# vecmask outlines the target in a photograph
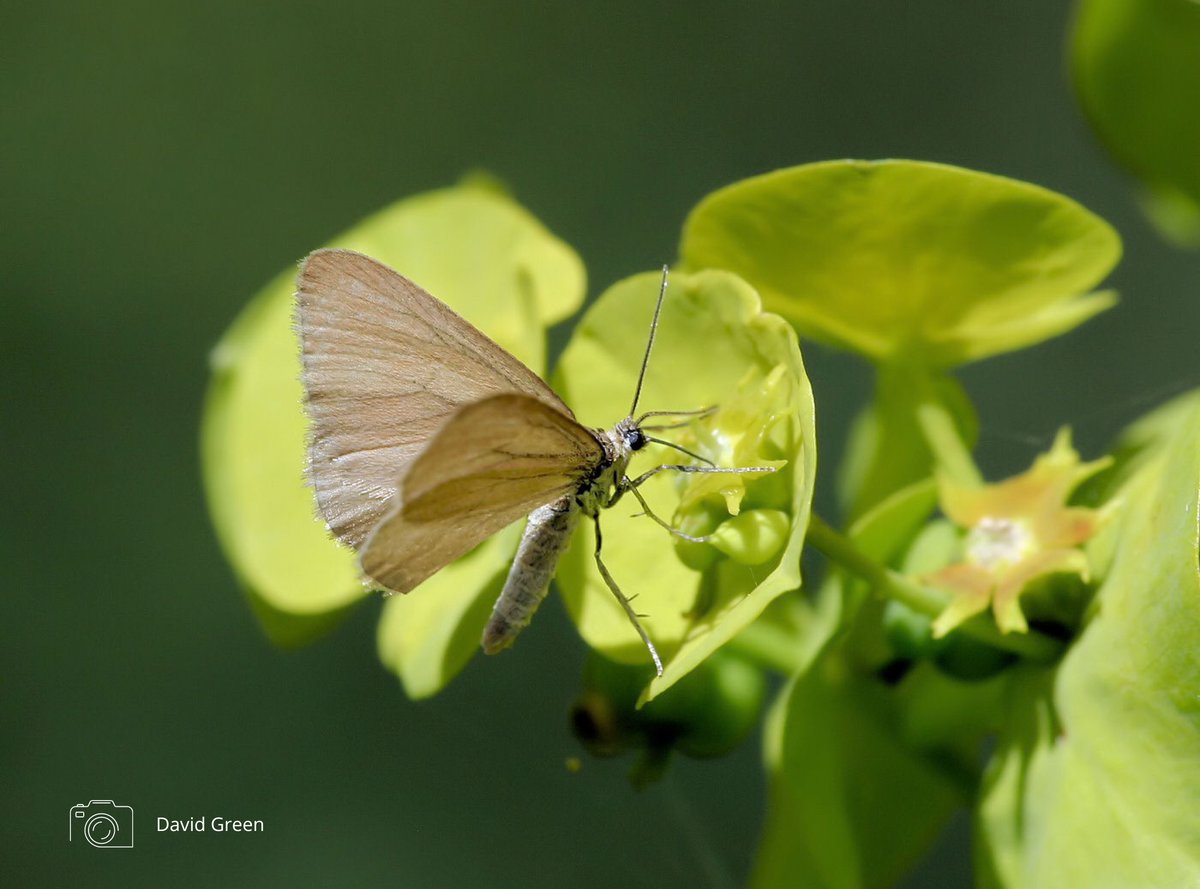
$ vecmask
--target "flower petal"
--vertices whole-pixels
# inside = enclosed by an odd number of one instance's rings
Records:
[[[1004,632],[1026,632],[1028,627],[1019,602],[1021,594],[1029,583],[1040,577],[1056,573],[1074,573],[1087,580],[1089,569],[1087,558],[1081,550],[1064,548],[1035,552],[1003,573],[997,582],[992,604],[997,626]]]
[[[988,606],[995,583],[992,573],[973,565],[961,563],[949,566],[923,578],[924,582],[953,594],[953,599],[932,624],[932,631],[935,638],[940,638],[971,617],[985,610]]]

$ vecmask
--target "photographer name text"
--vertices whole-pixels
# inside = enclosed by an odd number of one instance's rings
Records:
[[[156,831],[161,832],[203,832],[210,831],[215,833],[226,832],[264,832],[264,822],[260,820],[239,820],[216,817],[209,818],[203,817],[180,820],[171,819],[159,816],[156,820]]]

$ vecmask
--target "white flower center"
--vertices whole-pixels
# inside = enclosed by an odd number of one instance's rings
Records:
[[[969,531],[966,541],[966,556],[968,561],[989,570],[1014,564],[1022,560],[1034,546],[1033,534],[1024,522],[1009,518],[984,517]]]

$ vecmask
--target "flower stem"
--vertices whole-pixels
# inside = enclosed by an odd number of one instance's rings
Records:
[[[974,486],[983,484],[983,478],[961,436],[957,425],[944,404],[939,399],[926,397],[916,409],[917,420],[926,442],[933,453],[939,469],[951,480],[961,485]]]
[[[950,598],[943,593],[925,586],[878,563],[864,553],[847,537],[813,513],[805,540],[832,561],[867,581],[877,595],[899,601],[919,612],[935,617],[944,609]],[[1004,634],[985,618],[962,623],[958,630],[993,647],[1014,653],[1032,661],[1047,662],[1055,660],[1062,651],[1062,645],[1058,641],[1035,632]]]

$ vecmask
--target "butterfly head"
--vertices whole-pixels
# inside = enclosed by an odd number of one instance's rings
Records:
[[[617,425],[617,431],[631,452],[636,452],[645,447],[649,440],[635,420],[628,418]]]

